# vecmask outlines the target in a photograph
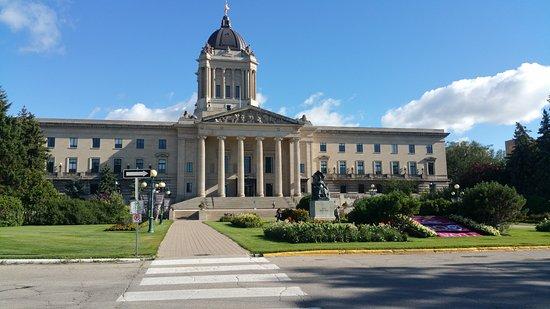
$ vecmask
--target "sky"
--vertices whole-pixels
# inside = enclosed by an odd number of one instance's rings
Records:
[[[364,1],[289,0],[285,1],[231,0],[229,14],[233,28],[242,35],[254,51],[259,61],[258,84],[262,107],[292,117],[306,115],[314,124],[345,126],[441,128],[451,133],[446,141],[473,140],[502,149],[506,140],[512,138],[515,122],[520,121],[536,134],[542,110],[550,93],[550,1],[466,1]],[[196,60],[209,35],[219,27],[223,12],[224,0],[192,1],[136,1],[0,0],[0,85],[8,94],[14,114],[24,105],[38,117],[108,119],[176,120],[184,110],[192,111],[196,98]]]

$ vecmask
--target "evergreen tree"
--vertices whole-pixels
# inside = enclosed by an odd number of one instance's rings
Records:
[[[536,191],[535,185],[536,181],[534,177],[535,167],[536,169],[537,151],[536,144],[533,138],[528,133],[527,129],[519,123],[516,123],[516,127],[514,135],[515,146],[511,154],[507,158],[507,169],[511,184],[517,189],[519,193],[526,195],[533,195]]]
[[[538,132],[539,136],[537,139],[538,156],[536,173],[537,187],[537,194],[547,199],[550,199],[550,116],[548,111],[544,108],[542,118]],[[550,103],[550,98],[548,100]]]
[[[100,180],[98,189],[98,193],[102,195],[106,195],[109,196],[114,192],[116,192],[116,180],[117,180],[115,175],[110,169],[108,166],[103,166],[100,171]]]

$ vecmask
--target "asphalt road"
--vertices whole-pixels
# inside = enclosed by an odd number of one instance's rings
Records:
[[[403,255],[354,255],[287,257],[272,257],[247,263],[222,259],[219,264],[184,265],[153,265],[149,262],[122,264],[0,265],[0,308],[237,308],[362,308],[369,307],[470,308],[474,307],[503,308],[550,308],[550,250],[534,250],[536,251],[417,254]]]

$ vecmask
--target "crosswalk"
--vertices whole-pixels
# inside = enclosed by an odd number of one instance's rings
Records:
[[[307,295],[300,287],[292,284],[292,279],[286,274],[280,271],[279,267],[263,257],[215,257],[211,258],[201,258],[158,260],[152,262],[139,283],[131,287],[117,299],[117,302],[137,302],[160,301],[193,300],[235,300],[247,298],[266,299],[271,297],[277,300],[284,299],[299,299]]]

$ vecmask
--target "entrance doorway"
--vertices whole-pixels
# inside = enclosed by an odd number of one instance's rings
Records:
[[[270,183],[266,183],[265,186],[265,196],[271,197],[272,195],[273,197],[273,185]]]
[[[249,197],[254,196],[255,196],[256,192],[256,179],[252,178],[246,178],[245,181],[245,196]]]

